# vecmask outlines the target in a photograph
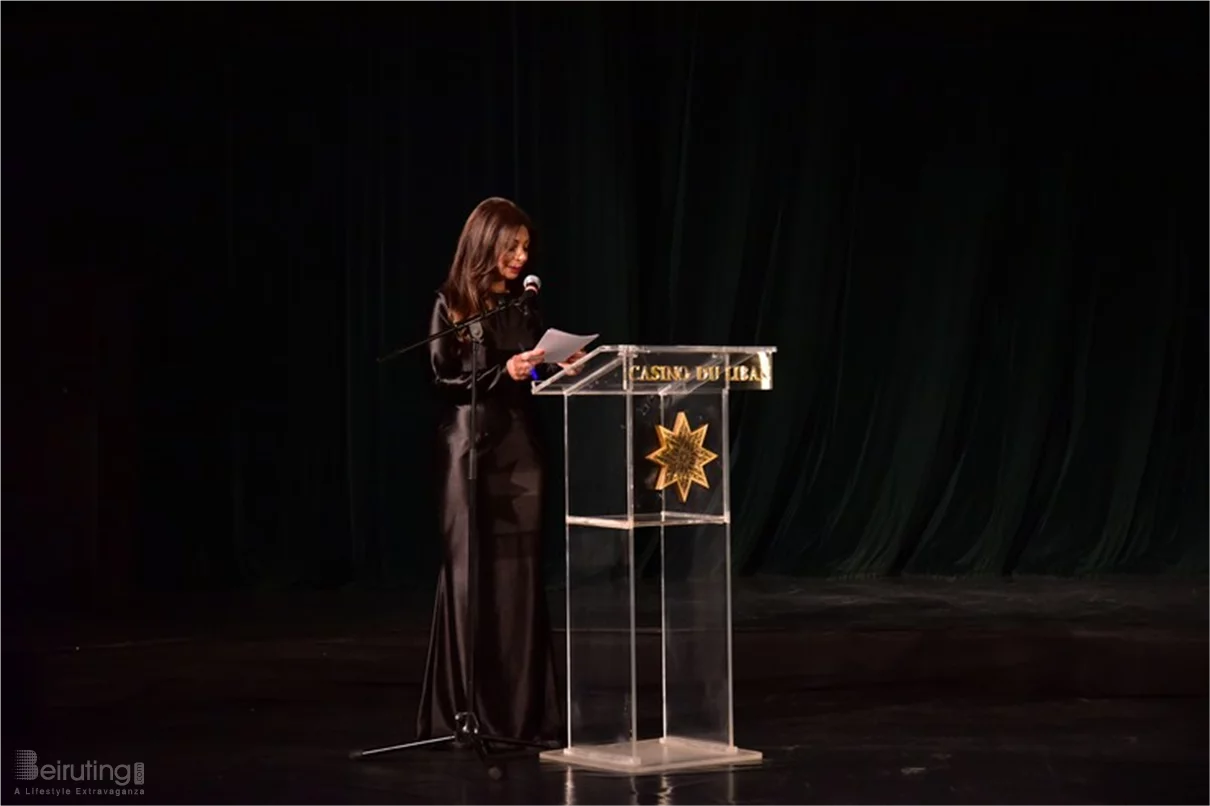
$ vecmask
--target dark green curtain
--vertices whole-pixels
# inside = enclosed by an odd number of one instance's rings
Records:
[[[465,214],[486,195],[515,197],[538,221],[536,265],[550,324],[620,342],[776,344],[775,391],[735,396],[733,424],[734,561],[743,572],[829,575],[1203,573],[1207,567],[1206,6],[995,5],[936,10],[897,4],[495,4],[120,8],[112,13],[24,11],[6,17],[4,83],[10,112],[4,163],[14,230],[7,245],[23,275],[22,323],[67,289],[91,288],[92,316],[28,347],[54,353],[87,344],[93,389],[76,420],[97,445],[75,457],[96,471],[60,495],[92,496],[93,525],[65,531],[28,503],[19,515],[43,552],[76,556],[77,576],[119,576],[126,587],[316,587],[428,583],[438,562],[430,462],[433,412],[423,351],[380,366],[374,358],[421,337]],[[62,377],[61,365],[32,359],[19,364],[33,424]],[[54,482],[50,471],[15,488],[6,444],[6,493],[30,502]],[[25,451],[44,456],[62,427],[42,424],[24,435]],[[561,490],[550,496],[552,566],[559,562]],[[545,408],[552,437],[560,433],[558,406]]]

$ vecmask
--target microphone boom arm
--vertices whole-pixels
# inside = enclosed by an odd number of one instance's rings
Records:
[[[377,363],[382,364],[436,340],[453,335],[465,329],[473,326],[510,308],[520,306],[536,295],[536,291],[531,290],[527,281],[526,291],[518,298],[496,308],[481,313],[451,326],[414,343],[393,351],[376,359]]]

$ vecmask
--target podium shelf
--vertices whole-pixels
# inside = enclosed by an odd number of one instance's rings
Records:
[[[660,527],[675,527],[701,525],[725,525],[730,522],[729,517],[724,515],[713,515],[698,513],[654,512],[652,513],[636,513],[634,517],[623,515],[591,516],[578,516],[566,515],[565,520],[567,526],[585,526],[626,531],[632,529]]]

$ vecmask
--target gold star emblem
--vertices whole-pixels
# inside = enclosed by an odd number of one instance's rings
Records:
[[[676,415],[673,429],[669,430],[659,423],[655,426],[660,445],[657,450],[647,455],[647,459],[659,465],[661,469],[654,488],[661,491],[675,483],[682,503],[686,502],[692,484],[697,483],[709,490],[709,483],[703,467],[717,458],[716,454],[703,446],[709,424],[694,430],[690,429],[687,417],[682,411]]]

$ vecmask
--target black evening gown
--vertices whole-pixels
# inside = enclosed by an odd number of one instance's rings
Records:
[[[482,733],[541,742],[559,742],[561,724],[549,615],[543,581],[541,528],[544,467],[534,420],[530,381],[514,381],[504,368],[509,356],[534,347],[542,332],[539,312],[531,303],[506,310],[482,323],[483,345],[479,355],[477,428],[479,432],[478,579],[476,598],[477,641],[472,649],[468,628],[468,465],[470,438],[470,344],[449,337],[429,343],[432,371],[442,400],[437,469],[444,560],[439,574],[417,728],[420,739],[453,734],[455,714],[467,709],[464,694],[472,653],[474,657],[475,710]],[[450,326],[445,297],[439,293],[432,312],[430,334]]]

